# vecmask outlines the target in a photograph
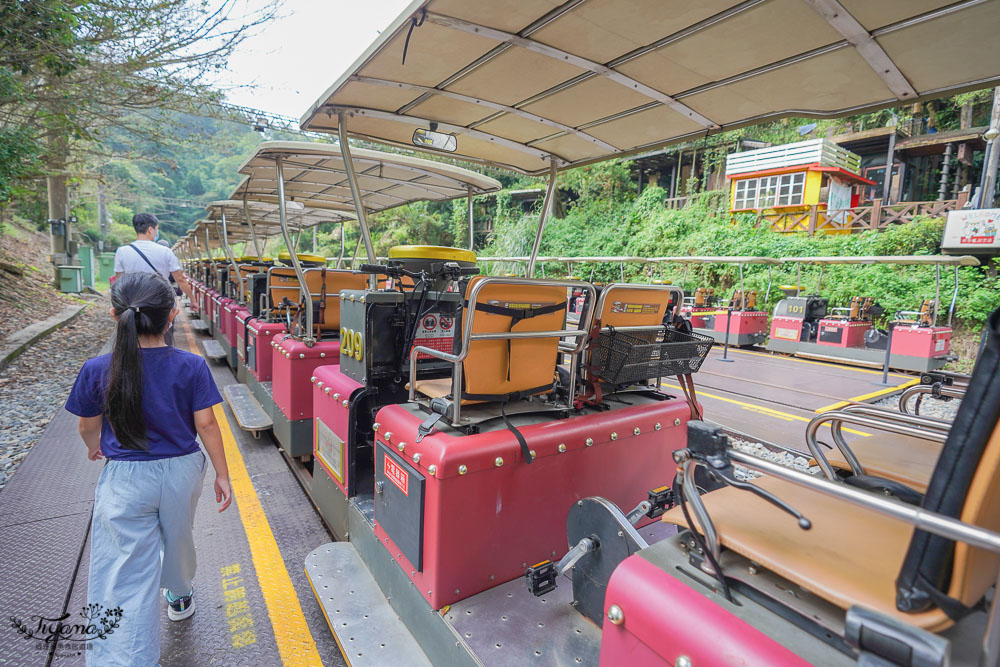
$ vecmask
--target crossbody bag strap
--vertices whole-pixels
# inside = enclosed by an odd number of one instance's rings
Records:
[[[144,253],[137,247],[133,243],[129,243],[129,247],[133,249],[146,263],[153,271],[155,273],[159,274],[159,272]]]

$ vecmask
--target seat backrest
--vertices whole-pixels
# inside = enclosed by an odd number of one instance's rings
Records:
[[[500,400],[509,395],[522,392],[545,393],[553,385],[556,368],[558,345],[558,338],[522,338],[524,339],[472,341],[464,365],[464,398],[475,400]],[[566,318],[567,292],[565,287],[525,282],[521,284],[487,284],[478,292],[471,334],[510,332],[520,333],[563,330]],[[468,300],[474,287],[486,277],[478,276],[469,281],[466,294]],[[518,319],[503,311],[517,311],[532,312],[533,316]]]
[[[358,290],[366,289],[368,285],[368,275],[355,273],[347,270],[312,268],[304,271],[307,288],[314,303],[320,303],[319,316],[314,324],[319,331],[338,331],[340,327],[340,302],[339,295],[340,291],[345,289]]]
[[[271,310],[277,310],[284,298],[293,304],[292,311],[297,311],[300,297],[299,281],[294,269],[290,267],[274,267],[268,268],[268,294]]]
[[[1000,531],[1000,363],[1000,308],[988,318],[986,344],[977,362],[964,397],[929,482],[921,507],[992,531]],[[984,550],[918,530],[913,535],[896,584],[898,610],[916,613],[937,605],[953,619],[959,618],[969,606],[976,604],[996,580],[1000,558]]]
[[[601,326],[623,327],[628,326],[657,326],[663,323],[672,294],[668,286],[650,286],[645,288],[625,287],[612,285],[602,290],[603,304],[600,312],[596,314],[595,322]]]

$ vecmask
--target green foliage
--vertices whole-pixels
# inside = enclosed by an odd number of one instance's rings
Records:
[[[665,209],[666,190],[649,186],[638,198],[619,192],[618,197],[606,197],[609,170],[559,180],[562,189],[579,188],[564,218],[549,220],[543,240],[540,256],[633,256],[637,257],[712,256],[841,256],[939,254],[944,219],[919,218],[906,225],[893,226],[883,232],[871,231],[848,235],[775,234],[753,214],[730,216],[725,192],[710,192],[693,195],[686,209]],[[935,297],[935,267],[928,266],[883,265],[833,265],[823,268],[821,293],[835,305],[846,305],[854,295],[873,296],[884,306],[888,317],[898,310],[916,310],[923,299]],[[575,263],[541,262],[535,275],[551,277],[572,275],[595,282],[669,280],[692,291],[697,286],[715,287],[717,294],[726,294],[739,285],[739,269],[736,265],[664,263],[656,267],[645,264]],[[959,270],[960,291],[956,306],[957,321],[979,328],[987,315],[1000,305],[1000,280],[984,267],[964,267]],[[820,271],[814,266],[783,265],[772,269],[762,265],[745,265],[743,273],[744,288],[758,291],[759,307],[770,310],[782,296],[777,286],[799,282],[805,291],[816,292]],[[526,214],[498,203],[494,234],[482,256],[521,256],[529,253],[537,222],[537,213]],[[953,268],[942,268],[941,312],[946,314],[954,284]],[[488,267],[492,274],[511,272],[515,266]]]

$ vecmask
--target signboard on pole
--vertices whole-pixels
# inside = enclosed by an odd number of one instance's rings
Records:
[[[1000,209],[963,209],[949,212],[942,242],[942,251],[951,254],[1000,254],[1000,236],[997,231],[1000,227]]]

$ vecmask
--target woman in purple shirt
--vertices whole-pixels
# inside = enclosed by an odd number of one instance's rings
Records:
[[[221,512],[230,505],[231,490],[221,433],[212,408],[222,401],[206,363],[202,357],[165,345],[164,337],[178,312],[171,287],[161,276],[150,273],[125,273],[111,287],[111,316],[118,322],[113,353],[88,360],[81,369],[65,408],[79,417],[79,431],[88,448],[89,460],[107,459],[96,489],[92,526],[88,601],[118,615],[118,626],[104,639],[94,640],[87,654],[87,665],[157,665],[159,658],[159,630],[158,589],[163,588],[170,620],[187,619],[194,611],[192,582],[196,564],[192,530],[196,504],[201,493],[206,459],[196,439],[199,435],[216,473],[214,488]]]

